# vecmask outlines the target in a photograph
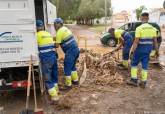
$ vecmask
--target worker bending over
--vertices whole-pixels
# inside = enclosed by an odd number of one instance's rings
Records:
[[[79,56],[79,49],[76,41],[75,38],[72,33],[67,27],[63,26],[63,20],[60,18],[56,18],[54,21],[54,25],[56,32],[56,36],[55,41],[56,47],[57,49],[60,45],[62,49],[65,54],[64,64],[64,68],[65,80],[66,89],[71,89],[72,85],[73,84],[78,85],[78,81],[79,79],[76,67],[76,62]]]
[[[112,29],[109,29],[109,31],[112,35],[114,37],[118,40],[119,44],[117,47],[117,48],[114,49],[111,53],[112,53],[119,50],[123,47],[122,52],[122,60],[123,58],[122,64],[119,65],[127,69],[129,65],[128,61],[129,59],[129,54],[131,47],[133,43],[133,37],[130,35],[131,34],[125,31],[120,29],[116,29],[116,31],[114,28],[110,28]]]

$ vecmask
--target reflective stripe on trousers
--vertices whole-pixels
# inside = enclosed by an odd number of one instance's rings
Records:
[[[47,45],[39,46],[38,49],[40,53],[46,53],[51,51],[55,51],[55,45],[53,44],[49,44]]]
[[[55,51],[55,48],[51,49],[47,49],[38,51],[41,53],[46,53],[51,51]]]

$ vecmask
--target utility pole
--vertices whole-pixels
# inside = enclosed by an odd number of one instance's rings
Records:
[[[57,18],[59,15],[58,16],[59,11],[58,13],[59,9],[58,11],[59,7],[59,0],[57,0],[56,3],[57,3],[56,6]]]
[[[105,32],[107,29],[107,0],[105,0]]]

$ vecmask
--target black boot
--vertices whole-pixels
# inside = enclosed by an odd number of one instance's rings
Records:
[[[144,89],[146,88],[147,82],[145,81],[141,81],[139,84],[140,87]]]
[[[79,81],[72,81],[72,84],[75,85],[79,85]]]
[[[137,87],[139,86],[138,81],[138,79],[132,79],[131,77],[131,79],[127,81],[127,84],[132,86]]]

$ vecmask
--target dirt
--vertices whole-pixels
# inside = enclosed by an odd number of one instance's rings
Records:
[[[131,87],[126,84],[126,80],[128,80],[130,76],[130,70],[123,70],[119,69],[116,65],[119,60],[118,54],[112,57],[108,57],[103,59],[102,55],[112,49],[108,47],[104,47],[98,42],[99,38],[94,36],[100,36],[93,31],[89,31],[88,28],[84,27],[74,26],[69,26],[77,36],[81,36],[81,34],[87,38],[88,44],[88,50],[93,50],[88,52],[87,67],[88,69],[86,81],[80,86],[75,86],[69,91],[60,91],[61,97],[59,103],[55,105],[48,105],[48,103],[44,101],[40,94],[38,94],[39,108],[43,107],[46,114],[165,114],[165,80],[164,75],[165,77],[165,71],[160,69],[156,66],[150,65],[149,70],[149,77],[147,86],[146,90],[139,87]],[[12,93],[7,93],[3,94],[0,98],[0,106],[4,106],[5,114],[18,114],[18,112],[24,108],[25,104],[25,90],[20,92]],[[81,76],[83,68],[84,58],[84,52],[82,52],[78,62],[79,75]],[[62,78],[63,72],[62,67],[62,60],[61,58],[59,70],[60,74],[60,87],[62,84]],[[82,40],[79,43],[80,48],[84,48],[84,41]],[[34,108],[33,97],[31,97],[31,103],[30,107]],[[84,39],[83,36],[81,39]]]
[[[57,110],[55,110],[55,113],[60,114],[164,114],[165,112],[165,93],[164,86],[165,88],[164,78],[165,72],[159,69],[152,69],[155,67],[151,65],[150,64],[149,77],[150,75],[148,85],[146,89],[143,89],[139,87],[133,87],[127,86],[126,81],[129,77],[130,75],[128,71],[126,70],[121,70],[117,68],[115,64],[115,60],[111,58],[109,58],[112,63],[113,64],[108,64],[104,61],[108,61],[105,58],[103,62],[102,60],[99,60],[103,58],[99,57],[101,58],[95,60],[94,58],[94,61],[102,61],[98,65],[89,63],[91,66],[88,67],[89,70],[88,70],[86,82],[81,86],[80,87],[76,87],[69,92],[65,95],[64,99],[62,99],[62,104],[60,101],[60,109],[58,105],[57,106]],[[107,73],[107,77],[103,74],[100,75],[99,67],[102,66],[103,63],[106,67],[102,67],[106,72]],[[94,57],[100,56],[98,55],[90,54],[93,58]],[[107,72],[108,67],[108,66],[112,67]],[[114,79],[113,77],[117,72],[117,75]],[[68,103],[70,107],[66,107],[67,102]],[[92,71],[94,67],[95,71]],[[101,72],[105,72],[102,69]],[[108,72],[114,72],[112,74]],[[112,80],[115,79],[117,80]]]

